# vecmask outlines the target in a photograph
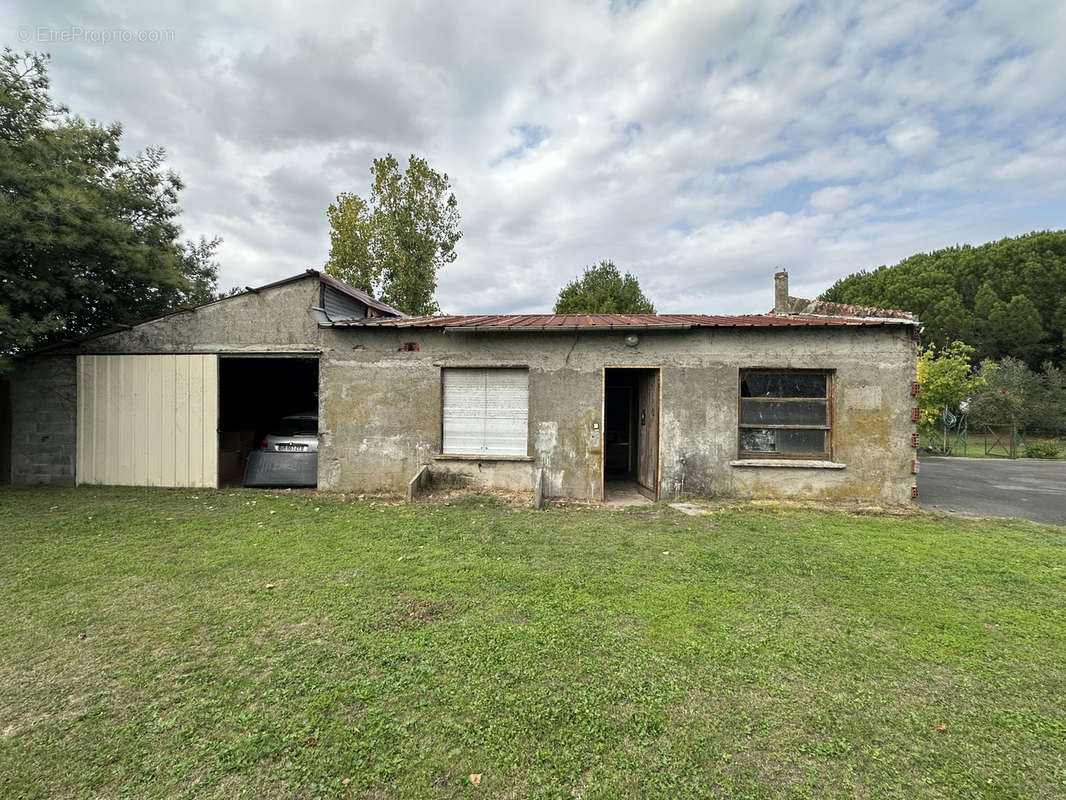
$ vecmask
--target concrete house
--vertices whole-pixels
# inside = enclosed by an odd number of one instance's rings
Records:
[[[530,315],[409,317],[315,270],[298,276],[204,306],[40,353],[18,364],[11,383],[11,477],[18,481],[214,486],[229,482],[221,454],[233,452],[236,431],[262,431],[281,415],[317,408],[319,416],[318,487],[331,490],[402,491],[424,466],[435,482],[532,490],[538,482],[547,496],[592,501],[635,490],[654,499],[696,494],[908,500],[914,484],[913,415],[917,321],[907,314],[789,298],[785,273],[776,276],[774,312],[754,315]]]

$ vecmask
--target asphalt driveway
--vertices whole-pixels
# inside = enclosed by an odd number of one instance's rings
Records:
[[[1066,525],[1066,461],[978,459],[951,457],[927,457],[921,459],[918,480],[920,506],[934,510],[983,516],[1019,517],[1047,524]]]

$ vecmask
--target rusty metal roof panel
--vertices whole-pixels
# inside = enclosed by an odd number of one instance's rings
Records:
[[[864,327],[914,323],[904,319],[876,319],[843,316],[758,314],[751,315],[651,314],[569,314],[565,315],[545,314],[540,315],[516,314],[512,315],[442,315],[417,317],[375,318],[336,321],[335,326],[342,327],[436,328],[469,331],[491,330],[540,331],[639,329],[709,327]]]

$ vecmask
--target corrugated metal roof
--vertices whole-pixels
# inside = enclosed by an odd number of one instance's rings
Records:
[[[684,329],[696,327],[825,327],[876,326],[914,323],[903,319],[867,319],[856,317],[836,317],[805,315],[778,316],[768,314],[748,315],[654,314],[535,314],[531,315],[449,315],[393,318],[375,318],[334,322],[339,327],[388,328],[435,328],[464,331],[499,331],[504,330],[542,332],[598,329],[602,330],[625,329]]]
[[[318,270],[308,269],[307,274],[317,274],[322,283],[362,302],[369,307],[387,314],[399,316],[404,316],[403,312],[373,297],[367,293]]]

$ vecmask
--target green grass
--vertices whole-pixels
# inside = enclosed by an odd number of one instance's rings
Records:
[[[1008,459],[1009,438],[1002,437],[998,440],[990,434],[970,433],[964,445],[949,436],[948,440],[952,456],[979,458]],[[1054,459],[1061,460],[1066,459],[1066,440],[1026,436],[1017,446],[1017,458],[1027,458],[1026,445],[1036,446],[1049,445],[1058,449],[1059,453]],[[938,437],[923,436],[922,441],[923,446],[941,441]]]
[[[407,507],[307,494],[81,488],[0,490],[0,797],[385,797],[678,798],[734,797],[1011,798],[1066,796],[1066,530],[1020,522],[867,515],[784,507],[740,506],[695,519],[670,510],[511,509],[489,498]]]

